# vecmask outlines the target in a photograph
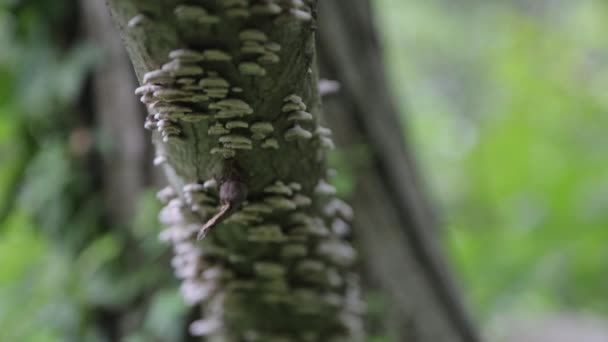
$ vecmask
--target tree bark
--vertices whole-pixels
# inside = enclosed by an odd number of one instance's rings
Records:
[[[191,332],[215,341],[356,341],[362,338],[357,278],[352,271],[354,252],[346,237],[350,207],[334,197],[335,190],[326,182],[325,149],[332,146],[328,130],[318,125],[320,107],[315,60],[314,28],[316,24],[316,1],[288,2],[260,1],[253,3],[241,0],[208,1],[202,6],[173,1],[110,0],[109,6],[142,86],[137,91],[149,108],[146,126],[154,130],[153,141],[156,148],[156,163],[162,166],[171,186],[158,194],[166,204],[159,218],[169,226],[160,236],[173,244],[176,255],[172,262],[177,276],[183,279],[182,292],[187,301],[194,305],[202,304],[202,318],[191,325]],[[199,231],[207,236],[200,244],[195,240]]]
[[[338,80],[342,86],[338,95],[329,97],[324,103],[327,123],[334,131],[337,143],[343,151],[353,151],[359,146],[366,146],[366,152],[361,161],[354,161],[355,191],[351,202],[357,214],[354,226],[357,238],[361,242],[367,271],[393,304],[392,331],[393,338],[398,341],[479,341],[478,337],[460,300],[438,244],[434,214],[425,197],[412,153],[402,133],[404,127],[400,122],[385,78],[379,46],[368,0],[353,0],[346,6],[336,1],[324,1],[320,3],[319,44],[321,72],[323,76]]]

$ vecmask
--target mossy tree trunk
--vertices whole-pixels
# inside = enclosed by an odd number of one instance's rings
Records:
[[[325,150],[333,146],[328,130],[319,125],[320,101],[317,85],[316,47],[317,1],[230,0],[197,2],[174,1],[110,0],[109,5],[142,86],[137,91],[150,110],[145,126],[152,129],[157,163],[165,172],[171,186],[159,193],[166,206],[160,217],[169,227],[160,236],[174,244],[176,275],[184,280],[181,290],[188,302],[201,306],[202,318],[191,325],[191,333],[207,336],[210,341],[356,341],[362,339],[357,277],[352,273],[353,251],[348,241],[350,207],[334,197],[334,189],[326,183]],[[394,304],[393,329],[397,341],[477,341],[476,334],[470,326],[435,245],[432,220],[405,146],[383,75],[367,1],[357,0],[347,5],[329,1],[320,3],[320,63],[325,74],[342,82],[342,95],[327,101],[328,121],[342,146],[364,144],[371,152],[357,179],[353,203],[357,211],[356,232],[362,243],[368,272]],[[202,242],[196,242],[196,235],[204,225],[211,227]],[[216,217],[219,225],[207,224]]]
[[[201,318],[190,325],[191,334],[207,337],[211,341],[357,341],[363,337],[360,321],[361,307],[356,276],[352,271],[354,251],[347,239],[351,208],[334,197],[336,191],[326,181],[325,150],[332,146],[329,129],[319,126],[320,100],[317,88],[314,30],[316,23],[316,2],[230,1],[209,1],[197,5],[178,1],[129,1],[111,0],[109,5],[141,84],[137,92],[150,111],[145,126],[154,131],[153,140],[156,150],[155,163],[163,168],[171,185],[158,194],[166,205],[159,217],[168,227],[160,236],[175,246],[173,264],[177,276],[183,279],[181,290],[188,303],[201,306]],[[196,242],[197,234],[206,237]]]

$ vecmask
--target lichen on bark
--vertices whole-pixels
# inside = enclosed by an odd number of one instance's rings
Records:
[[[181,291],[188,303],[201,306],[201,318],[190,325],[190,333],[207,337],[211,341],[358,341],[363,335],[360,320],[362,308],[358,291],[358,280],[353,271],[355,252],[348,241],[349,225],[353,210],[335,196],[335,189],[327,183],[326,149],[333,147],[329,130],[319,125],[321,102],[318,92],[314,37],[317,1],[291,0],[287,1],[259,0],[174,1],[110,0],[109,7],[120,30],[141,85],[136,91],[149,110],[145,126],[154,131],[153,140],[157,155],[155,162],[165,170],[170,186],[158,193],[165,205],[159,217],[167,227],[160,237],[173,245],[175,256],[172,261],[176,275],[183,280]],[[203,226],[205,239],[195,239]]]

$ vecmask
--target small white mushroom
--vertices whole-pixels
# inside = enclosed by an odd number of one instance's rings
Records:
[[[292,182],[288,184],[289,187],[295,191],[301,191],[302,189],[302,187],[300,183],[294,182]]]
[[[211,150],[211,154],[221,154],[223,158],[227,159],[232,158],[235,156],[236,156],[236,152],[234,149],[226,148],[220,148],[216,147]]]
[[[328,240],[330,241],[325,241],[320,244],[316,252],[321,256],[327,259],[334,264],[339,266],[346,267],[352,265],[356,258],[356,252],[353,247],[346,243],[342,241],[338,240]]]
[[[320,139],[321,146],[327,149],[332,150],[335,148],[335,145],[332,139],[331,138],[322,136]]]
[[[188,113],[181,116],[180,120],[185,122],[192,123],[196,123],[210,118],[210,115],[205,113],[199,112],[195,113]]]
[[[268,51],[275,52],[279,52],[281,49],[281,45],[275,42],[268,42],[264,44],[264,46]]]
[[[280,195],[290,196],[293,194],[293,190],[288,186],[286,185],[281,181],[276,181],[275,183],[264,188],[263,191],[266,193]]]
[[[153,84],[145,84],[135,89],[135,94],[137,95],[141,95],[149,93],[153,93],[153,92],[162,88],[161,86]]]
[[[229,61],[233,58],[229,54],[221,50],[213,49],[208,49],[203,51],[203,54],[206,61],[215,61],[220,62],[225,61]]]
[[[167,204],[169,201],[177,196],[177,194],[173,188],[169,186],[168,186],[157,192],[156,196],[159,201],[164,204]]]
[[[221,20],[219,17],[208,14],[205,8],[199,6],[189,5],[180,5],[175,8],[174,12],[178,19],[182,20],[195,21],[199,23],[208,24],[212,24],[217,23]]]
[[[204,60],[204,55],[201,53],[197,51],[188,49],[176,49],[178,50],[174,50],[169,53],[169,58],[179,60],[186,62],[199,62]]]
[[[233,120],[235,121],[230,121],[226,123],[225,127],[230,130],[232,129],[239,128],[248,128],[249,126],[249,124],[247,122],[238,120]]]
[[[181,87],[181,89],[191,91],[198,91],[202,90],[202,87],[197,84],[192,84],[190,85],[185,85]]]
[[[226,79],[219,77],[215,76],[215,77],[211,76],[213,77],[206,77],[200,80],[199,85],[200,85],[204,88],[202,89],[209,88],[226,88],[230,86]]]
[[[265,76],[266,74],[266,70],[257,63],[253,62],[241,62],[238,67],[241,74],[249,76]]]
[[[297,139],[300,139],[307,140],[312,138],[312,133],[306,130],[297,124],[285,132],[284,137],[286,141],[293,141]]]
[[[157,125],[155,120],[147,118],[146,117],[145,125],[144,123],[144,128],[148,130],[155,130],[157,129]]]
[[[215,114],[215,118],[220,119],[229,119],[238,118],[243,116],[247,114],[244,111],[235,109],[236,110],[221,110]]]
[[[206,190],[216,189],[218,185],[217,181],[214,179],[209,179],[203,183],[203,188]]]
[[[164,101],[157,101],[148,106],[152,109],[153,109],[158,112],[184,112],[184,113],[188,112],[192,112],[191,108]]]
[[[254,133],[261,133],[266,134],[274,132],[274,127],[271,122],[263,121],[261,122],[257,122],[252,125],[251,126],[251,131]]]
[[[312,200],[310,197],[300,194],[296,194],[293,198],[294,204],[295,202],[298,207],[306,207],[311,205],[312,204]]]
[[[264,55],[261,56],[257,58],[257,61],[262,64],[275,64],[279,62],[280,62],[280,58],[277,54],[270,52],[265,52]]]
[[[195,321],[190,324],[189,329],[190,333],[194,336],[206,336],[210,335],[219,330],[222,326],[221,320],[214,318],[210,318],[212,319],[198,320]]]
[[[291,94],[289,95],[283,99],[283,102],[303,103],[302,98],[299,96],[295,94]]]
[[[156,90],[152,95],[158,99],[163,100],[168,102],[172,100],[182,99],[185,98],[190,97],[195,95],[196,94],[190,92],[179,89],[171,88],[161,88],[163,89]]]
[[[226,98],[229,92],[228,88],[209,88],[204,90],[205,94],[210,98],[217,99],[222,99]]]
[[[288,102],[282,106],[282,112],[301,111],[305,111],[307,108],[307,106],[302,102]]]
[[[140,102],[141,102],[148,105],[157,101],[157,97],[156,99],[153,94],[149,93],[144,93],[140,98]]]
[[[195,78],[187,77],[181,77],[176,80],[176,83],[182,86],[186,86],[194,84],[197,80]]]
[[[325,96],[337,93],[340,89],[341,86],[339,82],[332,80],[325,79],[321,79],[318,84],[319,92],[321,96]]]
[[[186,192],[200,192],[204,191],[204,188],[202,184],[196,183],[190,183],[183,186],[183,191]]]
[[[240,49],[241,53],[246,54],[265,54],[266,50],[263,45],[256,41],[245,41]]]
[[[226,144],[250,145],[252,144],[252,140],[244,136],[239,135],[235,134],[227,134],[229,135],[224,135],[219,138],[219,142]]]
[[[272,123],[268,122],[257,122],[252,125],[250,129],[251,130],[253,134],[252,138],[256,140],[260,140],[270,133],[272,133],[274,130]]]
[[[155,114],[154,117],[157,120],[165,120],[176,121],[181,119],[184,117],[185,113],[181,112],[162,112]]]
[[[282,9],[279,5],[274,2],[267,2],[265,3],[257,4],[250,6],[250,10],[253,15],[276,15],[281,13]]]
[[[289,10],[289,13],[294,17],[299,20],[304,21],[306,22],[311,20],[312,18],[312,16],[310,12],[301,9],[293,8]]]
[[[276,139],[272,138],[266,140],[262,143],[261,147],[265,149],[278,149],[279,147],[278,141]]]
[[[181,19],[195,19],[201,16],[209,15],[206,9],[200,6],[188,5],[179,5],[174,9],[174,13]]]
[[[167,158],[163,155],[158,155],[154,158],[153,163],[154,164],[152,165],[157,166],[161,165],[167,162]]]
[[[172,121],[165,119],[161,120],[160,119],[157,123],[158,128],[161,129],[165,129],[167,128],[175,125]]]
[[[249,40],[252,41],[262,42],[266,42],[268,39],[265,33],[259,30],[253,29],[245,29],[240,32],[238,36],[240,40],[245,41]]]
[[[244,206],[242,210],[246,212],[249,212],[259,214],[269,214],[273,212],[273,207],[267,204],[263,203],[252,203],[254,204],[249,204]]]
[[[234,98],[225,99],[211,104],[209,106],[210,109],[226,109],[230,110],[234,109],[243,110],[249,114],[253,113],[253,111],[249,104],[239,99]]]
[[[324,273],[326,267],[323,262],[312,259],[303,260],[296,265],[295,271],[299,276],[307,278],[311,276],[317,276],[322,273]]]
[[[314,190],[315,194],[325,196],[331,196],[336,194],[336,188],[331,185],[324,180],[322,178],[318,183]]]
[[[209,127],[208,132],[209,135],[221,135],[229,133],[230,131],[225,128],[221,123],[215,123],[213,126]]]
[[[272,206],[276,209],[283,210],[295,210],[297,207],[295,203],[291,200],[287,198],[280,196],[271,196],[264,198],[264,202]]]
[[[188,63],[175,59],[170,62],[166,63],[162,66],[162,70],[169,72],[173,76],[194,76],[203,75],[204,69],[196,64]]]
[[[347,222],[339,218],[337,218],[332,221],[331,228],[334,233],[335,234],[340,237],[345,237],[349,235],[350,235],[351,229]]]
[[[354,212],[351,206],[345,202],[338,198],[334,198],[325,205],[324,209],[324,213],[329,217],[338,216],[346,220],[352,220],[354,216]]]
[[[223,147],[232,149],[237,150],[252,150],[253,148],[254,147],[250,144],[236,143],[225,143],[224,142]]]
[[[144,22],[147,18],[145,15],[141,14],[137,14],[128,21],[127,26],[131,28],[137,27],[143,24]]]
[[[301,111],[297,110],[299,111],[294,111],[290,113],[287,119],[289,121],[311,121],[313,120],[313,116],[309,112],[303,111]]]
[[[174,82],[174,78],[166,71],[161,69],[156,69],[158,70],[153,70],[148,72],[144,74],[143,81],[143,83],[167,84],[169,84]]]
[[[331,129],[322,126],[318,126],[316,130],[315,129],[315,134],[319,135],[320,136],[327,136],[325,137],[331,136],[332,132]]]
[[[224,99],[209,105],[209,109],[215,109],[219,110],[216,114],[216,118],[223,119],[227,119],[249,115],[253,113],[253,109],[245,102],[239,99],[230,98],[228,99]]]

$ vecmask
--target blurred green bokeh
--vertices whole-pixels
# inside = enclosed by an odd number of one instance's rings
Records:
[[[388,69],[414,145],[436,203],[441,205],[447,246],[463,287],[474,305],[477,316],[484,321],[508,312],[590,311],[608,314],[608,298],[604,295],[608,285],[608,172],[608,38],[608,3],[597,0],[565,1],[421,1],[377,0],[378,23],[382,31]]]
[[[587,311],[599,315],[608,314],[608,276],[608,158],[608,3],[600,0],[559,1],[407,0],[373,0],[389,73],[407,127],[403,127],[415,149],[435,202],[441,207],[445,243],[461,284],[479,320],[486,323],[505,313],[570,311]],[[46,1],[0,1],[0,232],[0,336],[6,341],[102,341],[98,327],[90,326],[97,316],[137,301],[135,294],[153,289],[158,294],[142,316],[142,330],[129,341],[176,340],[183,329],[178,322],[188,311],[175,290],[177,284],[168,278],[158,279],[167,272],[168,264],[161,256],[167,250],[156,241],[158,207],[151,192],[143,194],[132,227],[107,227],[94,177],[69,147],[70,132],[81,125],[75,112],[88,73],[99,60],[99,51],[76,34],[69,46],[53,35],[52,29],[74,13],[73,2]],[[122,260],[133,247],[150,263],[145,269],[131,269],[125,280]],[[351,191],[349,174],[345,171],[337,183],[344,192]]]

